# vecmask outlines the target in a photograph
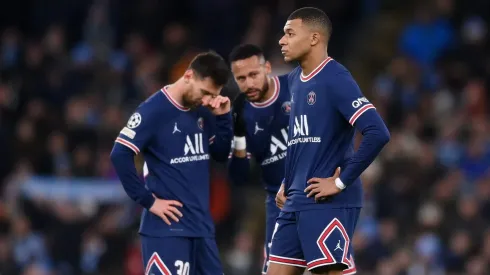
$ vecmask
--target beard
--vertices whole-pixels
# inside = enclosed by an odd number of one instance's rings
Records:
[[[201,106],[202,104],[202,100],[193,100],[188,94],[184,94],[183,99],[183,105],[185,108],[194,109],[195,109]]]
[[[248,101],[253,102],[260,102],[264,99],[265,95],[269,88],[269,84],[268,79],[267,77],[261,88],[257,89],[258,88],[253,88],[247,89],[245,93],[247,97]]]

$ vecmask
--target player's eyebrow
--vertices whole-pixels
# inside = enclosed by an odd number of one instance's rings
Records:
[[[209,95],[213,98],[215,98],[217,95],[204,89],[200,89],[203,94],[205,95]]]
[[[295,33],[295,32],[293,28],[288,26],[289,27],[285,27],[284,29],[284,33],[286,34],[291,33]]]
[[[200,89],[202,93],[207,95],[211,95],[212,93],[204,89]]]

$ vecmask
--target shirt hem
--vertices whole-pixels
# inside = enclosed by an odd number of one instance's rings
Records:
[[[138,232],[140,236],[157,238],[176,237],[198,238],[215,238],[215,234],[210,234],[212,233],[206,234],[186,233],[162,233],[144,232],[140,231]]]
[[[330,204],[327,203],[323,204],[313,204],[297,206],[284,206],[282,210],[284,212],[293,212],[310,210],[323,209],[347,208],[362,208],[362,204],[348,204],[350,203],[344,204]]]

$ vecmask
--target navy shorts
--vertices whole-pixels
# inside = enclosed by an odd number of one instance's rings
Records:
[[[344,275],[356,274],[356,270],[351,242],[360,212],[361,208],[330,208],[328,209],[309,210],[293,212],[281,212],[277,220],[273,237],[269,261],[273,263],[305,267],[309,270],[324,266],[335,264],[345,264]]]
[[[142,252],[145,270],[145,275],[223,275],[223,272],[217,246],[214,238],[199,238],[177,237],[153,237],[141,236]]]
[[[264,261],[262,273],[266,275],[269,262],[269,255],[271,246],[272,238],[276,222],[276,220],[280,213],[280,209],[276,206],[275,199],[275,195],[269,193],[266,199],[266,230],[265,234],[264,257]]]

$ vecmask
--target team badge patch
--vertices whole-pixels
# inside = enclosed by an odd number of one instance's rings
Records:
[[[141,124],[142,118],[140,114],[138,113],[134,113],[129,119],[127,125],[128,128],[133,129],[137,127]]]
[[[200,129],[203,130],[203,126],[204,128],[203,123],[203,118],[201,117],[199,117],[197,121],[197,124]]]
[[[316,95],[314,91],[312,91],[308,93],[307,98],[307,102],[309,105],[313,105],[316,101]]]
[[[285,101],[282,105],[282,109],[285,114],[289,114],[291,110],[291,102],[289,101]]]

